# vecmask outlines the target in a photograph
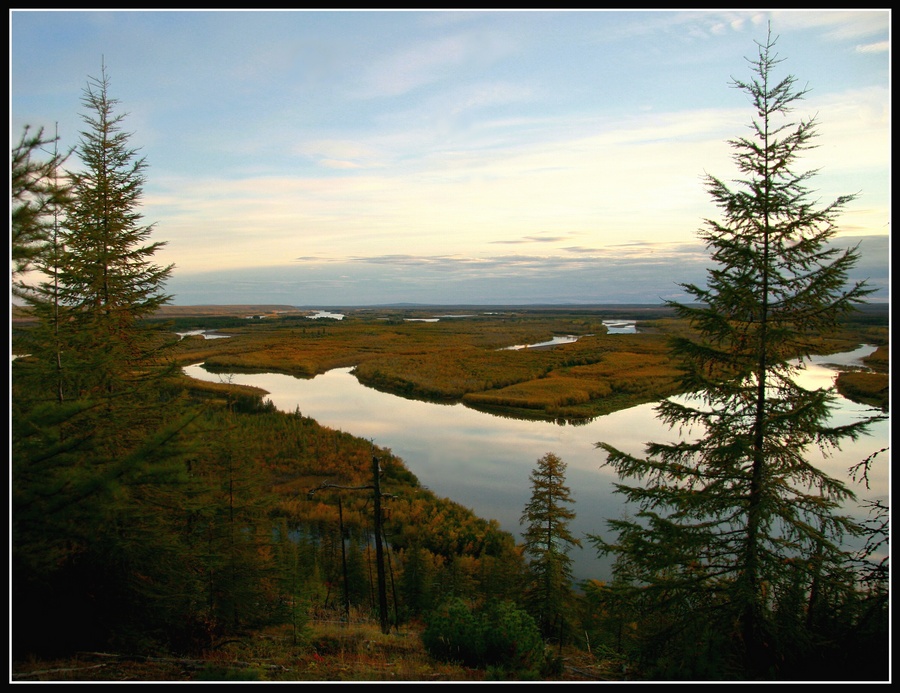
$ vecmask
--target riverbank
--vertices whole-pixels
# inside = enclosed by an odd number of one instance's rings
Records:
[[[458,402],[441,404],[387,393],[363,385],[350,367],[335,369],[311,379],[300,379],[277,373],[210,373],[198,365],[185,368],[186,375],[208,381],[222,380],[266,391],[274,406],[284,412],[300,411],[325,426],[347,432],[393,451],[426,488],[469,507],[480,517],[498,521],[503,529],[518,536],[520,515],[529,495],[528,477],[536,460],[547,451],[557,454],[568,464],[567,479],[575,498],[573,530],[578,537],[605,532],[607,520],[619,517],[628,510],[623,500],[614,494],[616,475],[603,467],[604,457],[595,447],[600,440],[639,456],[648,440],[668,439],[673,433],[658,419],[654,401],[620,409],[580,424],[505,416],[498,412],[486,413]],[[883,422],[869,435],[820,461],[834,478],[848,479],[847,469],[887,443],[887,422]],[[589,547],[572,551],[576,579],[610,579],[611,559],[600,557]],[[818,386],[829,386],[836,373],[825,364],[842,359],[836,353],[826,357],[817,357],[807,370]],[[880,471],[873,475],[872,495],[887,494],[887,476]],[[851,351],[847,363],[853,363],[875,347]],[[865,407],[848,407],[848,416],[862,415]]]

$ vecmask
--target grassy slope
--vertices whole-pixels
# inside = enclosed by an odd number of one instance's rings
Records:
[[[324,681],[328,682],[377,681],[472,682],[492,680],[524,680],[515,673],[480,670],[434,660],[425,652],[420,639],[421,625],[412,624],[388,635],[382,634],[376,624],[363,622],[349,625],[324,622],[310,624],[297,639],[288,627],[264,632],[240,641],[233,641],[202,658],[148,657],[130,657],[105,653],[84,653],[67,660],[14,662],[12,680],[21,682],[131,681],[207,682],[212,681]],[[618,660],[602,660],[583,650],[565,649],[562,654],[563,667],[560,673],[539,680],[529,676],[526,680],[567,681],[611,681],[627,679]]]

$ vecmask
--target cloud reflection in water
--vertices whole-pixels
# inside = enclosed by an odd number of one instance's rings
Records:
[[[653,404],[642,405],[604,416],[580,426],[508,418],[476,411],[461,404],[437,404],[397,397],[360,385],[349,368],[336,369],[309,380],[278,374],[238,374],[226,376],[211,374],[198,365],[185,368],[187,375],[207,381],[223,380],[263,388],[278,409],[289,412],[297,410],[324,425],[366,439],[399,455],[424,486],[469,508],[481,517],[498,520],[503,528],[519,537],[519,518],[531,492],[529,475],[537,460],[549,451],[558,455],[567,463],[567,482],[575,501],[576,520],[570,526],[576,536],[606,533],[606,519],[621,517],[627,511],[622,499],[613,494],[614,472],[601,466],[605,457],[594,445],[599,441],[608,442],[625,451],[640,455],[647,441],[675,441],[678,432],[666,428],[656,418]],[[887,421],[872,428],[872,435],[849,445],[819,463],[823,470],[835,477],[847,479],[847,468],[888,443]],[[599,559],[588,546],[573,553],[575,578],[609,579],[609,559]],[[819,364],[836,362],[835,356],[818,358],[807,369],[811,385],[828,386],[835,373]],[[887,496],[887,465],[881,460],[871,478],[872,492],[856,487],[860,497]],[[842,399],[841,416],[857,417],[870,411]],[[853,359],[870,352],[871,348],[852,354]]]

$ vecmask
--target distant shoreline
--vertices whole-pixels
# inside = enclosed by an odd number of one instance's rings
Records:
[[[276,314],[295,315],[321,310],[340,312],[358,312],[384,310],[419,312],[438,311],[479,311],[483,312],[516,311],[556,311],[603,312],[620,316],[633,316],[645,312],[670,310],[662,303],[649,304],[645,303],[562,304],[455,304],[396,303],[392,304],[350,305],[321,305],[299,306],[284,304],[222,304],[166,305],[155,313],[155,318],[197,317]],[[861,312],[880,313],[889,311],[889,302],[872,302],[857,307]],[[21,305],[11,305],[11,318],[13,322],[30,320]]]
[[[183,316],[282,313],[293,314],[317,311],[331,311],[335,312],[383,310],[412,311],[479,311],[486,312],[509,311],[584,311],[589,312],[600,311],[623,314],[650,311],[670,310],[663,302],[658,303],[607,303],[585,304],[453,304],[402,303],[343,305],[319,304],[304,306],[281,304],[225,304],[171,305],[165,306],[156,313],[156,317],[174,317]],[[889,302],[871,302],[857,307],[862,312],[889,312]]]
[[[478,314],[525,313],[595,313],[614,319],[639,319],[643,317],[648,319],[674,315],[674,311],[663,304],[601,304],[582,305],[520,304],[501,305],[443,304],[416,304],[404,303],[348,306],[316,305],[312,306],[296,306],[272,304],[253,305],[249,304],[225,305],[165,306],[153,315],[158,319],[225,317],[289,317],[326,311],[331,313],[364,315],[376,313],[394,314],[398,317],[443,315],[449,312]]]

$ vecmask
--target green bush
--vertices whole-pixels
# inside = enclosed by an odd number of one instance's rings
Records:
[[[457,662],[470,666],[478,666],[481,662],[484,649],[479,620],[462,599],[454,598],[443,604],[431,613],[422,636],[423,645],[431,656],[444,661]]]
[[[533,618],[510,602],[503,602],[484,611],[481,616],[482,638],[484,645],[484,659],[487,664],[493,664],[518,671],[531,670],[540,665],[543,656],[544,646],[539,630]]]
[[[539,671],[543,660],[544,646],[537,626],[531,616],[510,602],[505,602],[474,610],[459,598],[446,602],[429,616],[422,638],[424,646],[430,655],[440,660],[457,662],[472,667],[495,667],[520,673]]]

